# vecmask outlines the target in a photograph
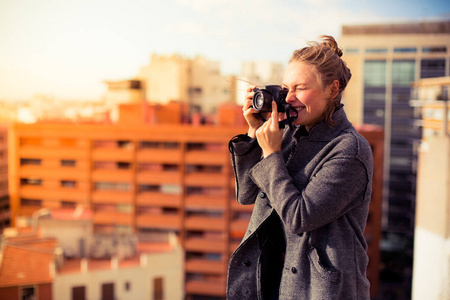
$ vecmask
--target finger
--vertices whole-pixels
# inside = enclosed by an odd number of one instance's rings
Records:
[[[272,101],[272,118],[271,116],[272,125],[277,127],[278,129],[278,121],[279,117],[278,114],[277,105],[275,101]]]
[[[247,92],[251,92],[257,87],[254,85],[252,85],[247,88]]]

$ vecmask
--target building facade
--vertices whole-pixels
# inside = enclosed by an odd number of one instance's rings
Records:
[[[34,213],[29,223],[25,218],[16,228],[8,228],[1,237],[0,260],[0,298],[6,300],[43,299],[47,300],[58,299],[86,300],[91,299],[113,300],[118,299],[140,299],[154,300],[171,299],[184,300],[183,279],[183,252],[176,238],[171,234],[154,236],[148,235],[130,243],[129,234],[111,234],[94,235],[92,229],[92,215],[89,210],[51,209],[43,208]]]
[[[81,207],[91,209],[95,233],[114,233],[157,234],[163,232],[174,232],[178,237],[184,250],[185,293],[188,299],[222,299],[225,295],[227,269],[229,257],[244,236],[253,207],[240,205],[235,200],[234,181],[228,150],[228,141],[235,135],[246,131],[246,127],[235,125],[241,123],[242,113],[239,107],[226,107],[220,111],[217,125],[188,125],[176,120],[171,124],[128,122],[135,111],[129,105],[117,124],[102,125],[50,124],[15,124],[10,130],[10,193],[12,218],[30,215],[41,207],[75,209]],[[370,215],[366,231],[371,261],[368,272],[376,294],[378,275],[381,203],[381,186],[382,170],[380,162],[382,158],[383,133],[379,128],[369,127],[360,127],[360,131],[368,139],[374,150],[375,164],[374,191]],[[141,112],[136,114],[149,115]]]
[[[449,99],[450,77],[422,79],[414,83],[413,99],[410,103],[415,107],[417,114],[417,124],[422,130],[422,140],[419,150],[417,200],[416,211],[413,280],[412,299],[446,299],[450,299],[450,170],[450,106]]]
[[[202,112],[206,114],[215,113],[219,105],[227,103],[235,103],[236,99],[235,92],[236,88],[235,78],[232,76],[225,76],[221,74],[219,62],[211,61],[199,56],[191,59],[178,55],[159,55],[153,54],[150,59],[150,63],[140,69],[136,78],[142,82],[142,86],[144,90],[144,99],[151,103],[167,104],[171,101],[180,101],[188,104],[192,112]]]
[[[383,213],[382,219],[383,229],[382,247],[387,258],[393,253],[400,254],[393,261],[402,261],[403,266],[390,267],[391,269],[402,268],[398,275],[410,283],[412,265],[416,194],[416,181],[418,148],[421,132],[414,124],[415,109],[409,103],[411,96],[411,83],[420,79],[433,77],[448,76],[450,71],[450,21],[426,22],[352,26],[343,26],[340,44],[344,53],[343,57],[353,74],[352,79],[345,92],[344,101],[350,120],[356,123],[375,124],[383,127],[385,132],[383,169],[384,170]],[[397,265],[396,262],[385,263]]]
[[[8,162],[8,158],[7,129],[7,125],[2,125],[4,126],[0,126],[0,235],[4,229],[10,226],[10,215],[9,204],[8,181],[8,168],[7,170]]]

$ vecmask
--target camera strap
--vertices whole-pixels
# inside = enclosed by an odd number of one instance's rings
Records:
[[[278,122],[279,126],[280,130],[281,129],[285,128],[286,125],[289,125],[289,129],[293,129],[293,125],[292,122],[296,120],[298,116],[298,111],[290,105],[286,103],[285,107],[285,111],[287,118],[283,120]],[[257,117],[264,122],[268,121],[259,113],[256,114],[256,118]],[[297,114],[294,116],[290,116],[290,112],[294,112]]]

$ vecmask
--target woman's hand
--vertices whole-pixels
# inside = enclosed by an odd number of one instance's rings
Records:
[[[257,87],[255,86],[251,86],[247,88],[247,92],[245,96],[245,99],[244,104],[242,109],[243,111],[243,115],[249,127],[247,134],[251,137],[254,138],[256,137],[256,130],[263,125],[264,122],[259,118],[255,115],[259,112],[253,108],[252,105],[252,101],[254,94],[253,90]]]
[[[274,100],[272,103],[272,112],[271,117],[256,130],[256,136],[258,143],[262,149],[264,158],[277,151],[280,151],[281,149],[282,138],[284,129],[279,128],[278,122],[284,118],[284,114],[279,114],[277,110],[277,105]]]

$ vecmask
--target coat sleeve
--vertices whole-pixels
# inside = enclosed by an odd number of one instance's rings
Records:
[[[258,144],[256,139],[252,139],[246,135],[238,135],[230,140],[229,144],[232,166],[234,171],[236,188],[235,188],[237,201],[241,204],[254,204],[257,194],[259,190],[257,186],[248,175],[251,168],[257,164],[261,160],[262,151]]]
[[[286,229],[297,234],[314,230],[339,218],[356,205],[361,204],[364,200],[371,176],[365,164],[356,156],[352,157],[338,156],[325,160],[318,171],[313,174],[305,188],[299,190],[287,170],[281,152],[275,152],[260,162],[251,170],[250,177],[267,195],[271,204],[282,219]]]

